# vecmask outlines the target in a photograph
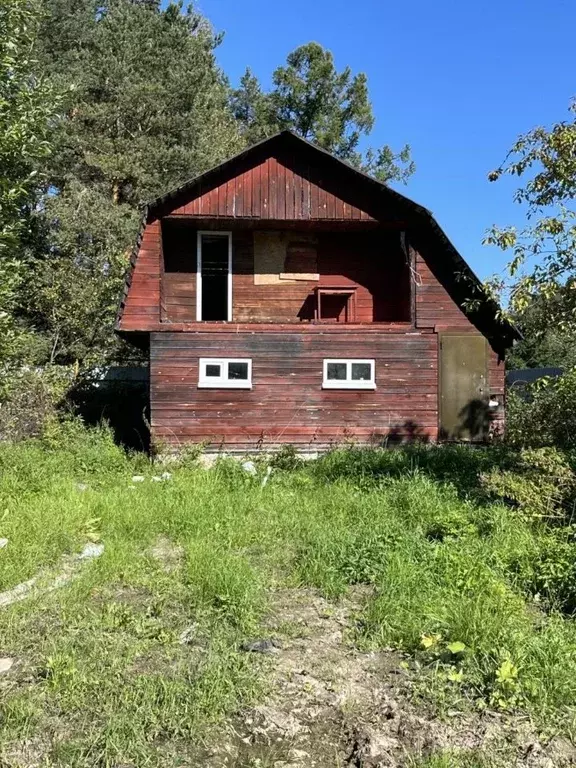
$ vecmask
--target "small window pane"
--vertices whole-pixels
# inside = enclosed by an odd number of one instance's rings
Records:
[[[205,373],[206,377],[220,377],[221,373],[221,366],[213,364],[207,364]]]
[[[248,380],[248,363],[244,362],[237,362],[233,363],[228,363],[228,378],[231,380]]]
[[[327,380],[346,380],[346,370],[347,368],[346,363],[327,363]]]
[[[372,366],[368,363],[352,363],[352,380],[359,381],[371,381],[371,370]]]

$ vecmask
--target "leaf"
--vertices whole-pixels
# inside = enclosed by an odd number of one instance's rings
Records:
[[[462,642],[458,641],[454,641],[447,645],[447,649],[453,654],[459,654],[464,652],[468,647]]]
[[[464,675],[463,670],[458,670],[454,667],[450,669],[447,675],[448,680],[452,682],[462,682]]]
[[[421,644],[424,649],[429,649],[435,647],[439,643],[441,639],[441,635],[437,634],[424,635],[425,634],[421,636]]]
[[[505,683],[514,680],[518,677],[518,669],[513,663],[510,659],[506,659],[499,667],[496,673],[496,677],[499,683]]]

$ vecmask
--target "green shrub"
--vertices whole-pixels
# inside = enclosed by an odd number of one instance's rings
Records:
[[[571,450],[576,448],[576,367],[567,371],[561,377],[548,377],[539,380],[530,386],[521,394],[512,390],[507,397],[506,441],[511,445],[521,447],[531,447],[554,446],[558,448]]]
[[[12,371],[9,375],[4,377],[0,394],[0,441],[15,441],[40,435],[47,424],[58,419],[64,406],[65,398],[74,380],[75,372],[73,368],[61,366],[47,366],[43,368],[31,368],[25,367]]]
[[[574,531],[571,526],[568,530],[562,529],[555,534],[542,537],[538,552],[533,563],[533,574],[531,586],[531,591],[538,596],[542,596],[548,605],[552,606],[565,613],[574,614],[576,610],[576,543],[574,539]]]
[[[566,456],[555,448],[542,448],[538,449],[527,449],[520,451],[514,470],[495,468],[481,477],[483,487],[492,497],[501,499],[516,506],[520,512],[530,517],[547,519],[562,518],[573,513],[576,494],[576,477]]]
[[[282,446],[272,457],[270,461],[270,465],[272,468],[286,471],[293,471],[302,467],[305,461],[299,456],[295,446],[287,444]]]

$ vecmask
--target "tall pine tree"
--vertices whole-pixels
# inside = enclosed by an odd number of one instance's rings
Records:
[[[46,0],[47,16],[41,32],[44,68],[55,85],[65,92],[65,117],[58,132],[56,149],[48,168],[48,185],[44,208],[45,246],[29,285],[28,303],[34,321],[46,340],[46,355],[51,361],[91,363],[117,354],[112,335],[113,319],[130,248],[138,227],[140,203],[168,190],[242,148],[242,141],[229,107],[227,82],[215,62],[214,50],[219,42],[206,20],[192,10],[182,12],[182,5],[116,0],[103,4],[87,0]]]
[[[336,69],[332,54],[317,43],[311,42],[296,49],[288,55],[286,65],[277,68],[273,74],[273,88],[268,93],[262,90],[256,77],[248,69],[241,80],[239,88],[232,93],[232,108],[249,143],[269,136],[282,129],[289,129],[383,181],[404,181],[415,171],[408,145],[397,153],[387,146],[362,153],[360,149],[360,137],[369,135],[375,123],[365,73],[354,74],[348,66],[340,72]]]

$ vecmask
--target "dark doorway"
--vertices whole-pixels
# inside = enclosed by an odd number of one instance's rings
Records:
[[[487,371],[487,344],[484,337],[476,334],[453,334],[445,333],[440,336],[440,435],[442,439],[475,441],[487,438],[490,422],[488,400]]]
[[[230,246],[229,235],[221,233],[199,233],[199,260],[201,271],[201,290],[200,301],[201,315],[200,319],[204,321],[229,321],[229,302]]]

